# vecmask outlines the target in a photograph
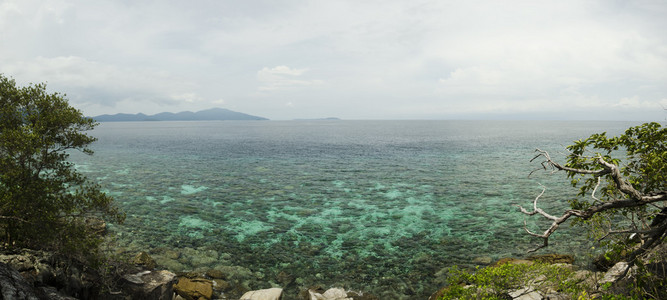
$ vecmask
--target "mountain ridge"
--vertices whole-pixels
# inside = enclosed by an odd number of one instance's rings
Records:
[[[120,113],[112,115],[107,114],[91,117],[98,122],[115,122],[148,121],[198,121],[221,120],[269,120],[266,118],[260,117],[221,108],[213,108],[195,112],[187,111],[177,112],[179,113],[165,112],[159,113],[152,115],[148,115],[141,113],[131,114]]]

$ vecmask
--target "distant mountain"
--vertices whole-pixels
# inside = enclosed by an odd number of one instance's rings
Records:
[[[217,120],[268,120],[266,118],[255,116],[220,108],[214,108],[195,112],[188,111],[176,113],[165,112],[152,115],[146,115],[142,113],[134,114],[122,114],[122,113],[111,115],[106,114],[93,117],[97,122],[113,122],[136,121],[194,121]]]
[[[300,121],[337,121],[342,119],[335,117],[325,117],[327,118],[323,118],[307,119],[295,119],[293,120]]]

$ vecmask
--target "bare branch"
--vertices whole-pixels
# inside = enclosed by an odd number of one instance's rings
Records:
[[[580,169],[563,166],[552,160],[549,155],[548,152],[540,149],[534,150],[539,153],[531,160],[531,162],[540,157],[542,157],[546,160],[541,163],[545,170],[546,170],[545,164],[549,166],[558,170],[562,170],[579,174],[586,174],[599,175],[597,176],[608,174],[609,170],[605,169],[593,170]],[[600,159],[602,158],[598,156]]]
[[[597,179],[597,183],[593,190],[591,194],[591,197],[598,202],[602,202],[601,201],[599,198],[595,197],[595,194],[597,190],[600,185],[601,181],[601,177],[598,176]]]
[[[545,243],[528,252],[533,252],[548,246],[548,239],[558,228],[562,224],[573,216],[584,219],[588,219],[597,213],[611,209],[636,207],[663,201],[667,201],[667,192],[663,191],[649,195],[645,195],[635,189],[622,175],[618,166],[604,160],[600,155],[593,157],[601,168],[597,170],[589,170],[566,167],[554,162],[546,151],[536,149],[537,155],[531,161],[541,158],[545,159],[541,163],[541,169],[546,170],[550,168],[555,170],[562,170],[579,174],[588,174],[597,177],[597,182],[590,196],[598,203],[591,206],[584,210],[568,210],[558,217],[549,214],[537,206],[537,201],[544,195],[546,188],[542,185],[543,190],[533,201],[533,210],[529,211],[519,205],[514,205],[519,208],[522,213],[532,216],[538,214],[554,222],[541,234],[538,234],[530,231],[527,227],[526,221],[524,219],[524,230],[529,234],[543,239]],[[603,202],[595,195],[601,183],[601,176],[609,174],[620,192],[629,197],[622,199],[614,199],[610,201]],[[610,231],[602,238],[606,238],[609,234],[622,233],[638,233],[649,237],[646,241],[643,246],[635,251],[644,251],[646,244],[650,241],[651,244],[664,235],[667,228],[667,224],[663,224],[648,230],[638,230]],[[540,169],[532,170],[531,174]]]

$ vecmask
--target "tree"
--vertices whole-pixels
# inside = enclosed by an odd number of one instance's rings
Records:
[[[85,218],[93,215],[107,217],[122,223],[124,216],[113,203],[113,199],[103,193],[98,185],[90,182],[76,170],[74,164],[67,161],[70,151],[81,151],[89,155],[93,153],[87,146],[96,140],[85,133],[97,125],[94,120],[84,117],[80,111],[70,106],[64,95],[57,93],[48,94],[44,83],[17,88],[15,81],[0,74],[0,231],[6,247],[44,248],[67,252],[74,250],[84,253],[97,247],[99,240],[85,227]]]
[[[578,198],[569,200],[570,208],[558,216],[551,215],[538,207],[537,202],[544,193],[545,189],[533,200],[533,210],[529,211],[517,205],[523,214],[532,215],[538,214],[552,221],[551,226],[542,233],[536,233],[528,229],[524,224],[524,228],[529,234],[543,239],[543,244],[532,251],[548,246],[549,237],[565,222],[572,217],[579,223],[592,225],[593,233],[599,240],[607,240],[612,245],[622,246],[627,253],[626,260],[632,265],[640,255],[659,245],[664,241],[667,229],[667,130],[657,123],[645,123],[645,124],[627,129],[624,134],[617,137],[607,137],[606,133],[594,134],[584,140],[575,141],[573,145],[566,147],[569,152],[566,165],[562,165],[553,160],[547,152],[539,149],[533,160],[540,160],[542,170],[554,172],[564,171],[570,179],[573,187],[579,187]]]

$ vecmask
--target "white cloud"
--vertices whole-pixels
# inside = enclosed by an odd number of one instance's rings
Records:
[[[193,102],[199,99],[196,93],[192,92],[196,85],[162,71],[139,68],[124,67],[92,61],[77,56],[69,56],[65,57],[36,57],[35,59],[6,64],[3,69],[25,83],[47,82],[49,88],[68,94],[71,100],[83,104],[98,104],[111,107],[122,101],[150,101],[154,103],[172,103],[182,101]]]
[[[658,101],[644,101],[640,100],[640,97],[635,95],[636,96],[622,98],[616,103],[612,105],[614,107],[630,109],[639,109],[644,108],[651,109],[655,109],[657,110],[663,108],[667,108],[667,99],[662,99]]]
[[[257,79],[262,84],[259,88],[260,91],[271,91],[318,85],[324,83],[320,80],[310,79],[311,80],[300,79],[300,76],[304,74],[309,69],[292,69],[283,65],[272,68],[265,67],[261,70],[257,72]]]

